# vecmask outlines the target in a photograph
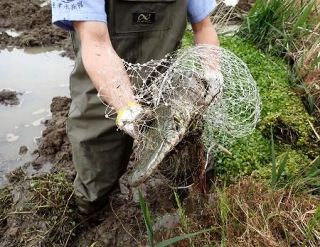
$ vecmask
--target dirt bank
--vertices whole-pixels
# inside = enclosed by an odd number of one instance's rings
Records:
[[[18,95],[20,95],[21,94],[14,91],[3,89],[5,90],[0,91],[0,105],[6,105],[4,106],[11,105],[18,105],[20,102]]]
[[[0,49],[2,49],[14,46],[20,48],[41,46],[62,48],[67,56],[72,57],[73,55],[69,38],[69,33],[59,28],[54,27],[51,23],[51,9],[50,4],[43,7],[40,5],[44,2],[40,0],[26,1],[28,0],[18,0],[14,1],[8,0],[2,0],[0,3],[0,25],[1,29],[0,40]],[[13,37],[7,34],[4,30],[13,30],[21,34],[17,37]]]

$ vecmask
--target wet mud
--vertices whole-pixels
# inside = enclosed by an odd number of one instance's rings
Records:
[[[245,12],[249,11],[252,6],[255,2],[255,0],[240,0],[237,5],[237,7],[241,10],[245,11]]]
[[[52,101],[50,109],[52,117],[44,122],[45,129],[42,133],[42,137],[38,139],[37,148],[36,150],[30,150],[25,146],[21,146],[19,152],[20,155],[25,155],[28,151],[32,153],[33,159],[22,166],[6,174],[6,176],[10,182],[15,182],[21,180],[21,174],[27,174],[30,166],[35,170],[39,170],[46,164],[51,164],[50,172],[65,172],[71,181],[75,176],[75,171],[72,162],[71,148],[69,140],[66,134],[66,122],[71,100],[70,98],[64,97],[54,97]]]
[[[51,9],[50,4],[41,7],[44,1],[38,0],[29,1],[25,0],[17,0],[13,1],[9,0],[2,0],[0,3],[0,25],[1,29],[0,40],[0,49],[11,47],[18,47],[18,48],[46,46],[47,47],[56,47],[65,51],[64,56],[73,57],[73,52],[72,50],[68,32],[56,27],[51,24]],[[19,36],[13,37],[6,33],[5,30],[13,30],[21,34]]]
[[[133,190],[128,186],[126,173],[120,180],[119,185],[111,194],[106,204],[106,209],[97,215],[92,215],[87,218],[84,218],[76,213],[68,220],[79,224],[76,230],[77,236],[69,237],[67,246],[90,246],[93,242],[98,246],[142,246],[147,244],[146,233],[141,210],[139,206],[138,189]],[[52,164],[49,174],[55,174],[66,173],[66,180],[62,183],[67,183],[70,187],[76,174],[72,162],[71,146],[66,133],[66,123],[71,99],[66,97],[55,97],[52,101],[50,109],[53,117],[44,123],[46,128],[43,132],[38,144],[38,149],[33,151],[33,160],[7,174],[7,177],[10,182],[9,187],[13,185],[13,199],[10,210],[15,212],[20,209],[28,208],[28,205],[34,203],[35,197],[31,192],[33,189],[27,173],[30,166],[34,168],[39,168],[48,162]],[[156,220],[155,228],[159,239],[170,228],[178,227],[179,223],[175,206],[175,201],[172,189],[168,187],[165,181],[156,174],[139,188],[148,203],[153,216]],[[38,217],[37,212],[32,213],[36,216],[19,214],[7,215],[5,221],[0,224],[0,231],[3,235],[0,238],[0,246],[17,246],[17,241],[22,241],[24,235],[31,228],[40,230],[42,226],[47,230],[49,222],[46,218]],[[64,191],[54,196],[55,199],[59,195],[63,197],[59,203],[77,213],[74,198]],[[38,177],[48,183],[52,180],[46,177],[42,174],[34,174],[33,177]],[[33,246],[32,244],[45,243],[38,240],[39,242],[32,241],[24,246]],[[52,217],[59,217],[56,212]],[[28,151],[21,147],[22,152]],[[46,243],[42,246],[49,246],[51,245]],[[60,184],[53,184],[54,187]],[[56,190],[52,188],[48,190]],[[52,192],[52,196],[56,192]]]
[[[3,89],[4,90],[0,91],[0,105],[6,105],[4,106],[13,105],[19,105],[20,101],[18,96],[22,94],[14,91]]]

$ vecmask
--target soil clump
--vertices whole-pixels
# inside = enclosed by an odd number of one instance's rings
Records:
[[[19,149],[19,155],[23,155],[27,154],[28,150],[28,147],[26,146],[21,146]]]
[[[0,105],[6,105],[4,106],[11,105],[18,105],[20,102],[18,96],[21,94],[14,91],[3,89],[5,90],[0,91]]]

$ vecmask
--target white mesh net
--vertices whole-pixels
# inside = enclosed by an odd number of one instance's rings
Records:
[[[146,123],[141,124],[135,152],[136,164],[131,180],[131,185],[137,185],[142,182],[155,171],[157,167],[163,159],[182,139],[192,128],[199,119],[204,122],[206,132],[204,140],[207,149],[217,144],[223,145],[231,140],[248,134],[253,131],[259,118],[260,110],[260,99],[256,84],[244,62],[231,52],[220,47],[205,45],[199,45],[179,51],[160,60],[153,60],[143,64],[132,64],[123,62],[133,85],[134,92],[138,101],[152,112],[152,118]],[[196,164],[185,164],[172,162],[162,169],[173,184],[186,185],[193,173],[200,171]],[[114,113],[107,107],[106,117],[111,117]]]

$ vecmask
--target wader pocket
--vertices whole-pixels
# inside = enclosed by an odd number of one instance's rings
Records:
[[[145,32],[164,31],[169,29],[175,13],[171,10],[173,10],[172,6],[176,0],[113,0],[113,5],[110,12],[113,25],[115,33],[119,34],[138,33]]]

